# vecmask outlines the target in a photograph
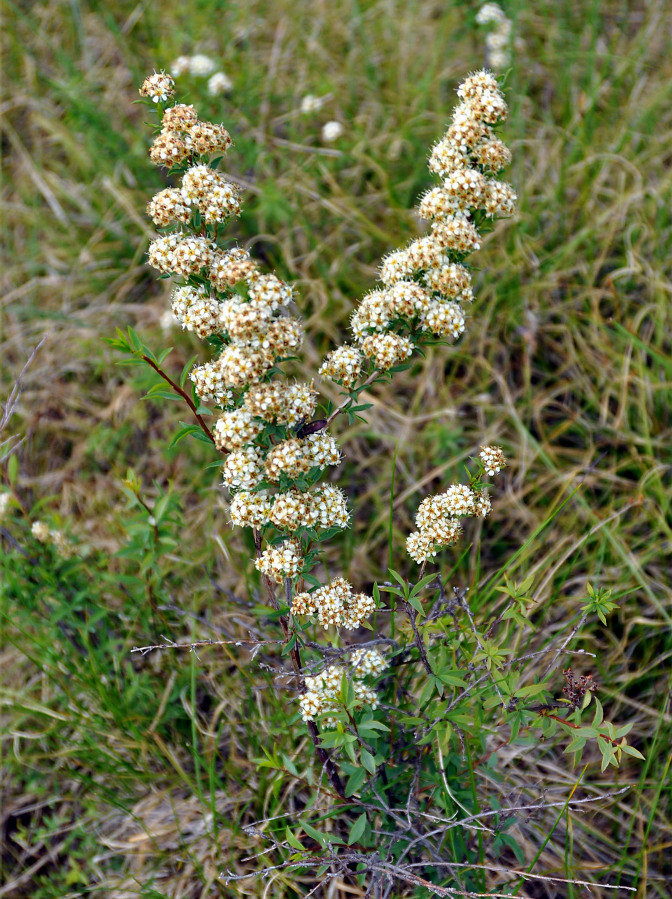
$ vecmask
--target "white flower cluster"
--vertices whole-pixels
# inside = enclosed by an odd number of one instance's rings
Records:
[[[342,384],[347,389],[353,387],[359,379],[361,372],[363,357],[359,350],[346,344],[329,353],[326,357],[319,370],[320,375]]]
[[[194,332],[203,339],[219,330],[219,302],[203,287],[195,288],[188,285],[175,288],[171,300],[171,307],[176,320],[181,324],[183,328]]]
[[[512,24],[499,5],[493,2],[486,2],[477,13],[476,24],[491,26],[485,38],[486,50],[486,57],[489,65],[496,71],[502,71],[511,65],[511,36]]]
[[[343,135],[344,131],[343,125],[339,121],[334,120],[327,122],[323,125],[321,135],[323,141],[328,143],[336,141]]]
[[[324,431],[320,431],[303,439],[293,438],[283,441],[275,446],[266,456],[265,465],[266,478],[270,481],[277,482],[282,475],[295,479],[308,472],[314,467],[318,467],[323,470],[327,465],[338,465],[341,459],[339,448],[333,437]]]
[[[328,484],[311,490],[301,491],[296,489],[276,494],[273,498],[269,521],[280,530],[292,533],[303,527],[325,529],[334,527],[343,529],[349,525],[349,515],[345,496],[339,488]]]
[[[12,504],[13,498],[11,493],[7,492],[2,492],[0,495],[0,521],[4,517],[6,513]]]
[[[57,552],[62,558],[67,559],[77,554],[76,547],[63,531],[54,529],[50,529],[47,525],[40,521],[34,521],[31,527],[32,534],[39,542],[46,543],[52,543],[55,547]]]
[[[387,666],[384,657],[375,650],[360,650],[352,655],[350,672],[342,665],[331,665],[315,677],[305,677],[306,691],[299,699],[302,717],[305,722],[314,720],[317,716],[330,713],[336,713],[339,709],[340,704],[338,699],[344,674],[351,676],[356,703],[356,708],[362,708],[365,704],[377,709],[378,702],[376,692],[362,681],[368,675],[374,676],[382,672]],[[334,717],[328,717],[322,721],[327,726],[334,723]]]
[[[151,99],[154,103],[165,102],[175,94],[175,84],[173,78],[169,75],[163,72],[155,73],[145,79],[139,90],[140,95]]]
[[[331,581],[331,583],[310,593],[306,592],[295,595],[292,604],[292,614],[302,616],[316,615],[318,622],[326,629],[331,625],[352,629],[359,627],[362,620],[369,617],[375,609],[375,604],[372,598],[363,593],[353,594],[351,585],[344,579],[339,577]]]
[[[282,583],[285,578],[294,578],[300,574],[303,563],[303,551],[300,541],[291,539],[278,546],[270,546],[262,552],[255,562],[255,567],[262,573],[277,583]]]
[[[462,530],[461,518],[468,516],[485,518],[491,510],[491,500],[484,490],[475,490],[465,485],[452,485],[444,493],[425,498],[418,508],[415,521],[419,531],[411,533],[407,539],[407,552],[418,563],[426,562],[437,553],[438,548],[454,544],[460,537]],[[501,448],[494,446],[483,446],[479,454],[485,473],[491,475],[500,471],[506,464]]]
[[[417,339],[425,332],[444,340],[456,340],[465,331],[465,315],[461,304],[473,298],[470,272],[463,262],[469,254],[479,249],[481,240],[477,225],[483,216],[510,216],[514,210],[515,194],[509,185],[496,179],[494,175],[510,162],[510,153],[492,129],[507,117],[507,107],[494,76],[485,70],[468,77],[458,88],[459,103],[454,112],[452,122],[444,138],[434,147],[429,160],[429,169],[443,179],[442,184],[430,190],[420,199],[419,212],[422,218],[431,221],[431,232],[383,259],[380,275],[383,286],[364,296],[352,316],[351,327],[356,348],[342,347],[327,355],[319,373],[352,389],[362,369],[361,356],[369,357],[376,369],[387,370],[406,361],[412,355]]]
[[[485,473],[491,476],[501,471],[506,465],[506,460],[504,456],[502,448],[498,446],[487,445],[480,448],[479,456],[483,465]]]
[[[215,61],[203,53],[190,56],[185,55],[178,57],[171,65],[171,74],[175,78],[188,74],[195,77],[206,77],[210,76],[207,85],[208,93],[212,96],[217,96],[232,90],[233,82],[223,71],[215,71],[217,67]]]
[[[303,97],[300,104],[300,111],[304,114],[310,114],[319,111],[326,101],[327,97],[319,97],[309,94]]]
[[[223,223],[230,215],[240,215],[239,186],[226,180],[213,169],[203,163],[191,167],[184,173],[180,189],[170,188],[158,193],[148,205],[147,211],[157,226],[166,227],[174,222],[189,223],[193,212],[198,211],[203,221],[209,224]],[[209,256],[204,265],[208,265],[214,260]]]

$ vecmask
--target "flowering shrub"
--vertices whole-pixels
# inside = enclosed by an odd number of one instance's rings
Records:
[[[387,256],[380,265],[380,285],[363,297],[350,317],[351,341],[328,352],[316,374],[340,388],[340,401],[321,401],[315,382],[296,382],[282,368],[300,351],[304,336],[292,287],[273,273],[264,273],[245,248],[222,246],[225,224],[241,211],[241,188],[218,173],[217,164],[232,142],[224,126],[199,120],[195,107],[174,103],[174,79],[162,72],[148,77],[139,91],[159,111],[160,127],[149,156],[177,182],[152,198],[146,211],[162,231],[150,245],[147,260],[162,275],[176,279],[170,306],[179,325],[207,341],[215,355],[174,379],[132,330],[111,343],[148,363],[187,404],[197,421],[177,436],[194,435],[222,454],[223,488],[229,492],[231,526],[251,529],[264,598],[282,629],[282,677],[290,677],[296,694],[287,700],[297,727],[307,726],[319,766],[308,778],[311,784],[327,779],[330,798],[350,801],[342,810],[338,833],[326,832],[303,817],[294,829],[266,834],[286,866],[304,868],[329,864],[330,876],[354,877],[376,889],[399,881],[444,895],[474,887],[477,857],[471,836],[482,833],[474,775],[496,751],[491,740],[505,732],[504,745],[562,732],[572,735],[568,750],[578,759],[587,740],[596,740],[605,766],[618,764],[622,754],[639,755],[625,740],[627,730],[603,721],[599,700],[591,726],[581,724],[581,715],[593,697],[593,685],[578,682],[567,668],[562,698],[555,699],[554,669],[570,638],[558,646],[541,645],[519,656],[520,640],[532,641],[533,580],[512,583],[501,569],[478,587],[451,586],[440,569],[424,574],[440,550],[460,543],[467,518],[486,518],[491,509],[488,478],[498,476],[507,464],[500,446],[482,446],[467,472],[468,484],[454,484],[420,502],[406,546],[413,576],[390,569],[388,579],[372,585],[351,585],[344,571],[324,582],[325,545],[350,525],[353,513],[344,491],[330,479],[343,454],[332,431],[340,417],[363,418],[362,392],[412,365],[427,346],[450,344],[463,334],[473,290],[468,260],[493,219],[515,213],[516,191],[497,176],[512,156],[498,135],[508,109],[496,78],[486,70],[469,76],[458,88],[459,103],[446,134],[432,149],[428,167],[442,182],[422,195],[417,209],[430,231]],[[492,812],[489,854],[516,843],[506,832],[512,817]],[[583,619],[613,610],[608,594],[589,588]],[[258,765],[286,771],[288,766],[270,749]],[[313,812],[325,812],[317,792]],[[428,834],[427,821],[442,822]]]

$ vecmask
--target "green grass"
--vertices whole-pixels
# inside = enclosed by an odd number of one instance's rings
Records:
[[[101,339],[130,324],[155,348],[173,343],[172,372],[202,348],[187,333],[160,331],[169,291],[143,264],[150,227],[143,207],[165,180],[146,158],[150,134],[136,88],[146,73],[198,48],[218,59],[235,84],[228,99],[208,99],[202,82],[183,82],[204,117],[227,124],[235,140],[227,171],[247,185],[244,214],[231,232],[266,265],[295,283],[309,338],[299,371],[311,378],[324,351],[344,336],[351,307],[375,282],[378,259],[419,231],[411,206],[432,180],[425,166],[427,150],[445,129],[459,78],[482,65],[482,37],[469,4],[401,2],[236,3],[215,11],[214,5],[55,4],[6,6],[3,42],[3,292],[0,307],[4,391],[7,395],[35,344],[49,337],[23,378],[23,393],[7,432],[22,438],[17,486],[25,514],[61,523],[89,547],[87,571],[43,556],[36,570],[5,570],[2,595],[3,897],[175,896],[262,895],[266,883],[253,879],[225,887],[220,872],[255,870],[263,842],[243,828],[268,816],[295,816],[311,790],[251,761],[276,744],[304,775],[311,751],[299,725],[286,734],[287,696],[237,647],[131,656],[130,649],[167,635],[176,640],[217,639],[273,629],[256,606],[247,545],[227,524],[224,500],[206,450],[195,442],[165,450],[185,413],[176,405],[138,400],[154,380],[144,371],[122,368]],[[594,674],[610,721],[634,721],[631,740],[647,757],[601,776],[594,756],[582,781],[586,795],[630,789],[588,813],[555,812],[516,824],[515,837],[528,866],[557,822],[535,870],[554,876],[635,885],[641,896],[666,896],[671,834],[669,663],[672,653],[670,468],[672,464],[671,215],[672,70],[665,3],[506,3],[523,43],[505,83],[512,114],[503,131],[515,159],[506,176],[520,193],[518,216],[497,226],[473,261],[479,269],[467,332],[453,349],[431,349],[424,362],[374,392],[367,425],[341,426],[346,479],[363,499],[362,513],[329,560],[335,574],[344,560],[356,583],[366,586],[387,572],[390,538],[400,548],[420,498],[453,480],[481,442],[502,444],[511,466],[487,523],[460,568],[465,580],[482,581],[519,551],[513,576],[535,575],[535,624],[547,642],[578,616],[586,581],[612,589],[620,607],[607,628],[591,620],[577,646],[597,655],[573,664]],[[130,466],[143,478],[149,503],[171,482],[184,510],[184,524],[170,526],[175,543],[139,580],[119,553],[133,537],[121,483]],[[541,772],[552,800],[564,800],[579,776],[556,748],[541,745],[520,756],[505,748],[489,773],[513,798],[538,796]],[[315,884],[308,878],[281,872],[268,895],[302,896]],[[326,154],[318,131],[331,118],[344,122],[346,135]],[[332,95],[322,112],[302,117],[297,109],[305,93]],[[152,575],[160,594],[156,615],[145,600]],[[540,881],[531,895],[561,895]],[[552,516],[538,540],[529,536]]]

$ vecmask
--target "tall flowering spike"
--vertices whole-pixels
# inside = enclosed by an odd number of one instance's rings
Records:
[[[220,174],[210,158],[227,150],[232,140],[223,125],[200,120],[195,107],[174,101],[174,79],[164,73],[154,74],[144,81],[140,94],[159,106],[161,130],[150,149],[152,162],[170,170],[177,183],[157,193],[146,208],[158,229],[171,229],[152,240],[147,257],[151,267],[176,279],[171,299],[172,312],[181,326],[201,338],[216,337],[221,348],[216,358],[194,367],[190,375],[196,394],[222,412],[210,433],[217,449],[228,455],[223,468],[223,483],[230,493],[230,524],[251,527],[261,532],[262,545],[255,565],[272,582],[300,575],[306,547],[314,536],[312,529],[347,528],[350,519],[344,494],[337,487],[314,484],[325,468],[339,464],[342,456],[334,438],[326,432],[300,431],[316,410],[317,393],[311,384],[287,383],[279,368],[282,361],[297,354],[303,342],[303,326],[291,313],[293,288],[273,273],[262,273],[244,248],[224,248],[218,244],[224,225],[241,211],[240,187]],[[362,355],[355,349],[333,361],[345,382],[358,378]],[[175,73],[206,74],[206,58],[191,57],[184,66],[175,64]],[[278,531],[291,538],[283,544],[263,548],[264,537],[276,537]],[[348,621],[357,621],[365,606],[351,608]],[[304,545],[301,532],[311,529]]]
[[[442,179],[442,183],[426,192],[420,199],[418,210],[421,217],[430,223],[430,233],[393,252],[383,260],[380,271],[382,286],[364,297],[351,318],[351,329],[356,346],[374,369],[387,370],[406,361],[424,338],[455,340],[465,331],[465,314],[460,304],[473,299],[470,271],[465,263],[467,256],[481,247],[480,228],[487,218],[510,216],[514,213],[516,196],[511,186],[496,179],[495,175],[510,162],[511,154],[496,134],[495,128],[507,117],[507,107],[494,75],[487,71],[480,71],[468,77],[456,91],[461,101],[454,110],[450,127],[433,149],[429,159],[429,170]],[[342,347],[328,354],[319,373],[339,383],[348,391],[356,385],[359,366],[352,347]]]

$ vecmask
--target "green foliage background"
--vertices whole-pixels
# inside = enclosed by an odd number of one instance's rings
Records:
[[[389,0],[164,4],[6,3],[3,33],[3,290],[0,302],[3,394],[8,395],[32,349],[46,333],[48,338],[24,376],[19,404],[4,436],[20,441],[12,521],[26,533],[36,517],[64,527],[88,547],[85,565],[60,559],[27,540],[20,551],[3,541],[2,636],[3,885],[0,897],[231,895],[217,876],[225,869],[255,871],[259,842],[242,828],[258,819],[291,812],[293,799],[277,772],[259,772],[251,761],[275,745],[300,767],[310,750],[299,725],[286,736],[286,698],[260,688],[254,663],[234,648],[131,657],[130,649],[160,636],[191,640],[270,627],[256,612],[249,546],[230,530],[209,452],[195,442],[166,450],[185,413],[175,405],[138,400],[153,383],[151,374],[122,368],[101,339],[130,324],[154,347],[173,343],[175,372],[201,347],[187,334],[160,330],[169,290],[143,264],[150,228],[143,206],[166,182],[146,157],[150,134],[136,88],[146,73],[198,49],[219,60],[235,84],[228,98],[207,99],[202,81],[179,82],[183,98],[233,133],[228,173],[247,187],[244,214],[231,233],[296,286],[309,335],[302,373],[311,378],[325,349],[343,338],[352,305],[374,284],[378,259],[419,231],[411,206],[432,180],[425,165],[428,148],[444,132],[460,78],[483,64],[483,31],[474,25],[477,5]],[[522,42],[505,85],[512,112],[503,134],[515,157],[507,176],[519,193],[519,215],[497,226],[473,261],[480,269],[466,334],[453,349],[432,349],[424,363],[374,393],[368,422],[340,432],[347,456],[344,479],[362,499],[361,513],[332,560],[364,588],[387,570],[390,482],[397,448],[392,536],[400,548],[420,498],[461,475],[461,466],[483,441],[501,443],[512,465],[464,574],[472,579],[510,557],[577,486],[575,497],[518,559],[517,570],[534,576],[540,608],[534,622],[551,636],[575,615],[587,581],[611,590],[620,607],[607,628],[593,621],[580,646],[597,654],[591,669],[611,721],[635,723],[630,739],[648,758],[601,777],[596,759],[585,778],[588,794],[630,787],[597,814],[568,815],[543,852],[544,871],[634,885],[642,896],[665,896],[670,872],[670,743],[672,374],[670,293],[672,100],[669,10],[664,2],[504,2]],[[143,498],[152,505],[163,496],[165,541],[156,543],[141,511],[121,488],[129,466],[144,480]],[[563,756],[537,747],[547,784],[565,798],[578,776]],[[518,761],[501,769],[513,797],[535,795],[537,770]],[[546,821],[521,824],[516,841],[529,862],[544,841]],[[272,885],[273,896],[304,895],[309,886],[284,873]],[[320,126],[331,118],[345,124],[345,136],[328,148],[320,142]],[[323,111],[306,117],[297,110],[304,94],[330,95]],[[243,880],[240,895],[262,895],[264,882]]]

